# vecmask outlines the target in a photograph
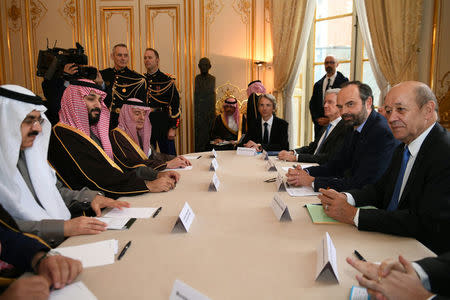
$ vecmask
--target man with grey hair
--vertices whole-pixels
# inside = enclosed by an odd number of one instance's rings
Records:
[[[347,193],[339,193],[333,190],[319,189],[323,194],[319,195],[326,214],[336,220],[354,225],[360,230],[374,231],[403,236],[413,237],[438,254],[450,251],[450,240],[448,236],[450,229],[450,135],[438,122],[438,107],[436,99],[429,87],[420,82],[410,81],[398,84],[390,90],[385,99],[385,109],[388,122],[395,138],[403,143],[396,148],[392,160],[387,170],[379,180],[358,190],[351,190]],[[372,205],[379,209],[361,209],[357,207]]]
[[[325,92],[329,89],[340,88],[342,83],[348,82],[348,78],[347,78],[340,72],[336,70],[339,64],[339,63],[335,56],[329,54],[324,61],[324,66],[327,73],[321,79],[314,84],[313,94],[310,100],[309,105],[311,116],[314,124],[314,128],[315,136],[320,136],[321,130],[328,125],[330,121],[324,113],[324,98]]]
[[[276,109],[276,100],[274,96],[270,94],[263,94],[258,102],[258,110],[261,115],[257,119],[255,124],[249,128],[247,135],[244,138],[241,144],[248,148],[254,148],[261,152],[263,149],[267,151],[274,151],[287,150],[289,149],[288,134],[288,122],[273,115]]]
[[[341,89],[327,89],[324,101],[324,109],[325,115],[331,122],[322,130],[321,134],[316,136],[314,141],[308,145],[291,151],[282,151],[277,155],[280,160],[317,163],[322,164],[328,161],[330,157],[340,149],[344,140],[344,137],[349,127],[345,126],[345,122],[341,118],[339,109],[337,106],[337,95]]]
[[[131,98],[136,98],[147,104],[147,84],[144,76],[128,68],[129,60],[129,52],[126,44],[121,43],[115,45],[112,50],[111,58],[114,63],[114,66],[100,71],[103,81],[99,81],[99,83],[106,92],[107,96],[104,101],[110,112],[110,128],[112,129],[118,126],[118,118],[122,106],[124,102]]]

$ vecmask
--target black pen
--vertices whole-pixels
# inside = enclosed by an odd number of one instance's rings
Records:
[[[319,203],[309,203],[308,205],[316,205],[320,206],[323,204]],[[305,203],[304,207],[307,207],[307,203],[306,205]]]
[[[163,207],[159,207],[155,212],[152,217],[154,218],[158,215],[162,208]]]
[[[203,156],[201,155],[200,155],[196,158],[199,159]]]
[[[131,241],[129,241],[125,246],[120,253],[118,257],[118,261],[119,260],[123,257],[127,250],[130,246],[131,245]]]
[[[366,259],[356,250],[354,250],[354,253],[358,259],[362,261],[366,261]]]
[[[276,181],[276,177],[271,178],[263,181],[267,183]]]

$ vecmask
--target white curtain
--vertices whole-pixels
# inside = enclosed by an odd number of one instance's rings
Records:
[[[384,101],[383,100],[390,88],[390,86],[388,82],[381,72],[380,68],[375,56],[371,37],[369,27],[366,10],[365,4],[364,0],[355,0],[356,10],[359,24],[364,42],[364,44],[375,79],[380,90],[380,94],[379,105],[382,105]]]
[[[284,102],[284,119],[290,123],[289,130],[289,142],[292,146],[296,144],[297,137],[294,137],[293,119],[300,117],[293,110],[293,100],[292,96],[294,91],[295,86],[299,76],[300,70],[299,66],[305,49],[308,41],[310,32],[314,17],[314,12],[316,4],[316,0],[307,0],[306,6],[305,10],[304,21],[301,27],[301,35],[298,41],[299,45],[290,45],[294,48],[297,46],[297,51],[291,70],[292,70],[288,77],[286,83],[280,92],[282,93],[282,98]],[[275,1],[281,1],[279,0],[272,0]]]

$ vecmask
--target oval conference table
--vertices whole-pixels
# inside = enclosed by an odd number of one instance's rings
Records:
[[[212,159],[209,152],[189,154],[193,156],[201,155],[200,159],[192,159],[193,170],[180,170],[181,178],[174,190],[164,193],[150,193],[133,197],[120,198],[130,202],[133,207],[163,207],[157,218],[139,219],[127,230],[120,231],[110,230],[97,235],[71,237],[63,243],[63,247],[117,238],[120,251],[128,241],[132,240],[132,245],[120,261],[116,260],[114,264],[84,269],[79,277],[98,299],[169,299],[175,279],[179,279],[212,299],[348,299],[351,287],[358,284],[355,278],[357,271],[346,263],[345,257],[353,257],[353,251],[357,250],[369,261],[379,262],[386,258],[396,258],[400,253],[410,260],[416,260],[428,256],[434,256],[433,252],[414,239],[369,232],[358,231],[356,227],[344,224],[313,224],[304,204],[320,202],[316,196],[291,197],[285,192],[280,192],[281,197],[288,207],[292,218],[292,222],[280,222],[275,216],[270,205],[276,191],[276,182],[267,183],[263,181],[273,177],[278,173],[266,171],[267,162],[259,156],[250,157],[237,155],[235,151],[217,151],[218,168],[216,173],[220,181],[219,192],[207,191],[214,172],[209,170]],[[327,231],[336,247],[337,265],[340,282],[315,281],[316,271],[317,249]],[[196,215],[188,233],[172,233],[172,229],[186,201]],[[285,173],[281,167],[294,164],[271,158],[279,171]]]

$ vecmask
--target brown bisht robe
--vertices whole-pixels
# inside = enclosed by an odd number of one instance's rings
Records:
[[[78,129],[62,123],[58,123],[53,127],[50,141],[48,158],[51,165],[55,170],[61,181],[70,188],[74,190],[79,190],[85,186],[93,190],[102,191],[107,196],[115,199],[122,196],[130,196],[145,193],[149,191],[144,180],[139,178],[135,172],[123,170],[109,157],[97,143],[87,135]]]
[[[114,155],[115,161],[119,164],[121,168],[129,170],[144,165],[158,171],[166,169],[167,165],[167,161],[172,160],[176,156],[157,152],[150,144],[151,150],[150,158],[145,154],[139,145],[137,145],[127,133],[118,127],[110,132],[110,140]]]

